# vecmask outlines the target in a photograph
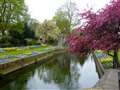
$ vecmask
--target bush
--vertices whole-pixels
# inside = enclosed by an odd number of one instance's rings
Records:
[[[36,45],[37,43],[38,42],[34,39],[26,39],[27,45]]]
[[[6,36],[2,36],[0,39],[0,47],[8,47],[12,46],[10,42],[10,36],[4,35]]]

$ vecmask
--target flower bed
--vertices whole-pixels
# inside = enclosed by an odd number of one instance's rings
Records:
[[[42,53],[40,52],[44,52],[55,49],[57,47],[42,45],[44,46],[37,45],[33,45],[35,46],[28,46],[24,47],[23,45],[23,47],[19,47],[5,48],[0,48],[0,58],[1,62],[0,63],[3,61],[4,63],[7,59],[7,61],[12,60],[18,60],[16,59],[27,57],[31,55],[36,55]]]
[[[113,62],[112,57],[108,56],[107,54],[102,52],[103,51],[96,51],[96,55],[97,57],[100,61],[105,69],[112,68],[113,63],[111,62]]]

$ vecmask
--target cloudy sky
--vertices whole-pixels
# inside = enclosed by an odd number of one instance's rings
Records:
[[[52,18],[55,14],[56,10],[68,0],[25,0],[26,5],[28,6],[29,12],[31,15],[31,17],[36,19],[40,21],[41,22],[42,22],[46,19],[52,19]],[[82,10],[88,7],[91,7],[96,11],[101,8],[105,6],[105,4],[109,3],[111,1],[109,0],[71,0],[71,1],[76,3],[79,10]]]

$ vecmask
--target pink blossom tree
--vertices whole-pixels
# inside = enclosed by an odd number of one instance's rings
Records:
[[[81,14],[82,19],[84,19],[86,20],[86,24],[81,29],[81,27],[74,31],[77,32],[85,32],[81,35],[76,35],[73,33],[70,37],[68,41],[70,47],[72,51],[76,52],[80,52],[80,54],[82,49],[84,53],[84,48],[95,50],[104,50],[108,52],[108,56],[109,55],[113,57],[113,68],[119,67],[118,66],[118,50],[120,47],[120,0],[112,0],[109,5],[107,5],[103,8],[97,12],[95,13],[91,11],[93,10],[89,10]],[[113,55],[109,53],[109,51],[113,51]]]
[[[86,34],[85,36],[84,30],[83,30],[79,28],[77,31],[73,31],[69,36],[67,41],[69,44],[70,49],[69,47],[70,52],[75,53],[82,55],[86,54],[89,50],[90,48],[88,42],[89,44],[89,40],[87,36]]]

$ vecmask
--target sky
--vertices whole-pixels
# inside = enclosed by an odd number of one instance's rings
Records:
[[[31,18],[37,19],[38,21],[42,22],[46,19],[50,20],[55,14],[55,13],[59,7],[60,7],[68,0],[25,0],[25,2],[28,7],[28,11],[31,16]],[[76,3],[77,7],[80,11],[84,10],[84,9],[89,7],[90,8],[92,7],[94,11],[96,11],[105,6],[105,4],[107,4],[111,1],[109,0],[70,0],[75,3]]]

